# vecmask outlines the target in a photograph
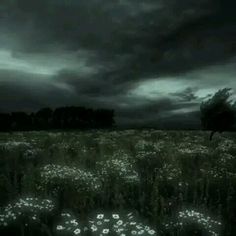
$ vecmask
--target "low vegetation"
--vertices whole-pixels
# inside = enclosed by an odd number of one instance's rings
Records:
[[[12,134],[2,133],[0,139],[0,235],[90,235],[127,235],[186,236],[192,235],[221,236],[232,236],[236,234],[236,227],[235,223],[236,215],[236,137],[234,133],[220,135],[216,134],[214,140],[209,141],[208,132],[192,131],[178,131],[136,130],[114,131],[93,131],[82,132],[17,132]]]

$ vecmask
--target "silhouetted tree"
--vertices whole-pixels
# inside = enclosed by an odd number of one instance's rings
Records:
[[[231,99],[230,101],[231,94],[232,96],[231,89],[229,88],[224,88],[215,93],[212,98],[211,98],[206,101],[202,102],[201,107],[200,105],[201,117],[201,121],[203,129],[212,131],[211,132],[210,136],[210,140],[212,140],[214,133],[217,132],[221,133],[224,131],[230,131],[232,130],[234,125],[235,125],[236,113],[236,103],[233,103]]]

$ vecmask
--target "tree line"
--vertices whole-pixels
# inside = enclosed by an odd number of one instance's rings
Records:
[[[94,109],[82,107],[71,106],[67,107],[60,107],[53,110],[50,108],[44,108],[34,113],[28,114],[24,112],[0,113],[0,131],[18,131],[39,130],[62,129],[86,129],[109,128],[113,127],[115,123],[114,118],[114,110],[104,109]],[[231,88],[225,88],[219,90],[208,99],[202,102],[200,106],[201,122],[202,129],[211,131],[210,140],[212,140],[214,134],[217,132],[221,133],[225,131],[236,131],[236,102],[233,101],[232,97],[233,93]]]
[[[36,112],[29,113],[23,112],[0,113],[0,131],[22,131],[39,130],[62,129],[86,129],[107,128],[111,128],[115,124],[114,117],[114,110],[104,109],[94,109],[82,107],[71,106],[69,107],[59,107],[54,110],[50,108],[43,108]]]

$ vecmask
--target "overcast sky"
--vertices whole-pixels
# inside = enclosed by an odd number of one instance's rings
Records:
[[[97,108],[101,107],[115,109],[117,125],[136,125],[140,126],[157,125],[164,127],[196,127],[199,123],[199,105],[204,98],[221,88],[230,87],[236,91],[236,1],[230,0],[82,0],[1,0],[0,7],[0,112],[6,112],[19,110],[34,111],[43,107],[53,107],[72,105],[92,107]]]

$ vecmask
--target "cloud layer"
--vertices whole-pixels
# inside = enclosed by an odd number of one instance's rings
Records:
[[[197,127],[199,123],[198,107],[203,98],[214,92],[219,88],[227,86],[236,89],[235,77],[236,51],[236,18],[234,11],[236,4],[234,0],[185,0],[181,1],[173,0],[153,0],[141,1],[121,0],[114,2],[107,0],[43,0],[39,1],[23,0],[4,0],[0,7],[0,110],[34,110],[43,106],[82,105],[93,107],[106,107],[116,109],[117,123],[131,125],[151,125],[174,126],[181,121],[184,127]]]

